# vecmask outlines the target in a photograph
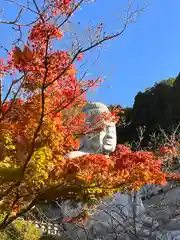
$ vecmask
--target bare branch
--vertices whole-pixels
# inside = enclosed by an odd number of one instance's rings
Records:
[[[4,24],[17,25],[15,24],[19,25],[18,22],[19,21],[21,17],[23,12],[23,8],[21,8],[16,18],[14,19],[16,20],[10,21],[5,21],[1,20],[0,23],[2,24]]]

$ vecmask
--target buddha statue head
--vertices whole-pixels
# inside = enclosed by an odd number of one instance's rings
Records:
[[[96,102],[88,102],[82,111],[85,113],[86,121],[85,123],[87,128],[92,130],[87,132],[85,135],[81,137],[80,142],[80,151],[92,154],[101,154],[108,155],[115,150],[116,146],[116,128],[115,124],[110,118],[106,119],[105,115],[109,115],[110,117],[110,112],[106,105],[102,103]]]

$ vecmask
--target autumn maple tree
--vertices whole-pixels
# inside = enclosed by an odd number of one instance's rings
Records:
[[[128,11],[122,30],[113,34],[104,34],[102,25],[97,26],[99,34],[89,45],[84,47],[77,43],[73,51],[55,48],[56,44],[62,41],[66,37],[62,27],[80,7],[88,1],[82,0],[78,2],[74,0],[46,0],[40,5],[38,1],[32,0],[31,4],[24,5],[15,3],[21,8],[15,21],[1,21],[2,24],[9,24],[15,26],[21,37],[24,28],[28,29],[27,37],[19,47],[16,43],[8,52],[7,59],[0,59],[0,71],[4,81],[11,81],[8,90],[2,88],[0,111],[0,210],[6,216],[0,224],[0,229],[4,229],[11,222],[28,211],[40,201],[51,199],[65,200],[70,199],[90,203],[114,192],[137,189],[145,183],[155,183],[160,184],[165,182],[165,175],[161,171],[161,163],[149,152],[133,152],[124,146],[118,146],[116,151],[109,157],[102,155],[90,155],[77,158],[71,160],[64,157],[68,152],[78,149],[79,145],[78,136],[88,133],[84,123],[84,115],[81,110],[86,103],[86,93],[91,87],[95,87],[101,82],[101,78],[87,80],[85,76],[78,78],[78,62],[83,60],[84,55],[90,50],[107,41],[116,38],[122,34],[131,20],[138,11]],[[25,24],[19,22],[23,13],[24,9],[33,13],[34,19],[31,23]],[[115,111],[109,117],[114,117]]]

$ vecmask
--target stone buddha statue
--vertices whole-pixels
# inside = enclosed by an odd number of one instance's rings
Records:
[[[99,116],[103,116],[103,114],[110,114],[110,112],[106,105],[102,103],[98,102],[88,102],[82,111],[85,113],[85,123],[89,133],[86,134],[80,138],[80,147],[78,151],[73,151],[65,155],[65,157],[71,159],[77,157],[78,157],[89,154],[103,154],[108,156],[108,155],[114,151],[115,151],[117,139],[116,134],[116,127],[114,122],[110,121],[110,119],[107,121],[102,118],[98,123]],[[82,208],[82,206],[80,203],[75,206],[77,207],[71,207],[69,202],[67,200],[62,206],[63,211],[65,216],[74,217],[78,215]],[[67,224],[67,228],[70,233],[70,235],[72,235],[74,230],[78,230],[71,225],[72,224]],[[99,125],[102,127],[100,131],[93,131],[93,129],[96,129]]]
[[[159,231],[159,224],[155,216],[154,220],[149,214],[147,216],[147,210],[150,209],[146,202],[144,205],[141,199],[141,192],[136,193],[131,193],[127,194],[119,193],[112,197],[104,199],[98,206],[96,211],[85,223],[84,229],[75,225],[67,223],[65,228],[69,239],[78,239],[82,240],[87,239],[105,239],[109,240],[120,239],[124,240],[145,239],[158,239],[158,235],[163,236]],[[99,123],[103,126],[101,130],[97,132],[92,131],[80,138],[80,147],[78,151],[73,151],[65,156],[70,159],[88,154],[103,154],[107,156],[115,150],[116,146],[116,130],[115,123],[108,121]],[[83,111],[86,115],[86,126],[92,129],[97,126],[97,117],[105,113],[110,113],[107,107],[103,103],[95,102],[90,102],[84,107]],[[83,207],[80,203],[75,207],[71,207],[67,200],[62,206],[64,216],[73,217],[77,216]],[[153,229],[156,229],[154,233]]]
[[[116,134],[116,128],[115,123],[110,121],[110,120],[106,121],[102,119],[98,122],[97,118],[105,113],[110,114],[110,112],[108,108],[103,103],[95,102],[89,102],[91,103],[87,103],[83,110],[85,114],[86,118],[86,127],[92,130],[89,134],[84,135],[80,140],[80,147],[79,151],[74,151],[66,155],[66,157],[71,158],[77,157],[80,156],[87,154],[101,154],[108,155],[114,151],[115,151],[117,139]],[[99,126],[96,125],[101,125],[103,126],[101,130],[96,132],[93,132],[93,128],[94,129]]]
[[[156,239],[162,233],[157,233],[159,229],[159,224],[156,218],[152,218],[147,212],[148,208],[146,203],[144,205],[141,199],[141,192],[133,193],[126,194],[120,193],[110,198],[104,199],[98,206],[96,211],[86,222],[84,227],[87,231],[67,223],[66,228],[67,232],[70,239],[101,239],[101,237],[108,240],[113,239],[131,240],[136,239]],[[109,121],[101,123],[103,127],[100,131],[96,132],[93,131],[80,138],[80,147],[78,151],[73,151],[65,156],[70,159],[87,154],[103,154],[107,156],[115,150],[116,146],[116,130],[115,123]],[[90,102],[84,107],[83,111],[86,115],[86,126],[93,129],[97,123],[97,117],[105,113],[110,113],[107,107],[103,103],[95,102]],[[70,207],[67,201],[63,206],[64,211],[66,216],[74,217],[78,214],[82,207],[80,203],[75,207]],[[137,226],[133,226],[135,222]],[[151,229],[156,229],[155,232]],[[138,238],[134,235],[136,234]]]
[[[120,193],[116,196],[104,199],[103,203],[99,205],[97,212],[93,216],[93,221],[91,217],[86,223],[86,228],[91,231],[93,238],[96,234],[94,228],[94,227],[103,232],[102,228],[110,229],[112,224],[110,224],[112,218],[117,218],[118,214],[117,213],[119,210],[123,216],[121,220],[123,221],[123,217],[126,218],[131,216],[134,209],[133,201],[134,197],[130,194],[122,194]],[[107,156],[115,150],[116,146],[116,127],[114,122],[109,120],[101,120],[104,122],[100,122],[100,125],[103,126],[101,130],[96,132],[92,131],[88,134],[84,135],[80,140],[80,150],[71,152],[65,156],[70,159],[81,156],[87,154],[103,154]],[[86,115],[86,126],[89,130],[97,127],[97,118],[105,113],[109,114],[110,112],[106,106],[102,103],[96,102],[90,102],[84,107],[83,111]],[[63,206],[64,211],[66,216],[74,217],[78,215],[79,211],[81,208],[81,204],[77,204],[76,208],[71,208],[67,201]],[[74,240],[78,229],[70,224],[67,224],[67,230],[72,237],[73,234]],[[139,196],[136,200],[136,212],[140,212],[145,211],[141,200]],[[80,239],[84,239],[83,232],[81,231],[76,235],[81,235]],[[105,208],[108,212],[104,213]]]

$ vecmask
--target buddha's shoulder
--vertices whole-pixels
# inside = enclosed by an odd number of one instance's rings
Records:
[[[65,158],[74,158],[79,157],[85,155],[89,154],[88,153],[80,151],[73,151],[65,155]]]

